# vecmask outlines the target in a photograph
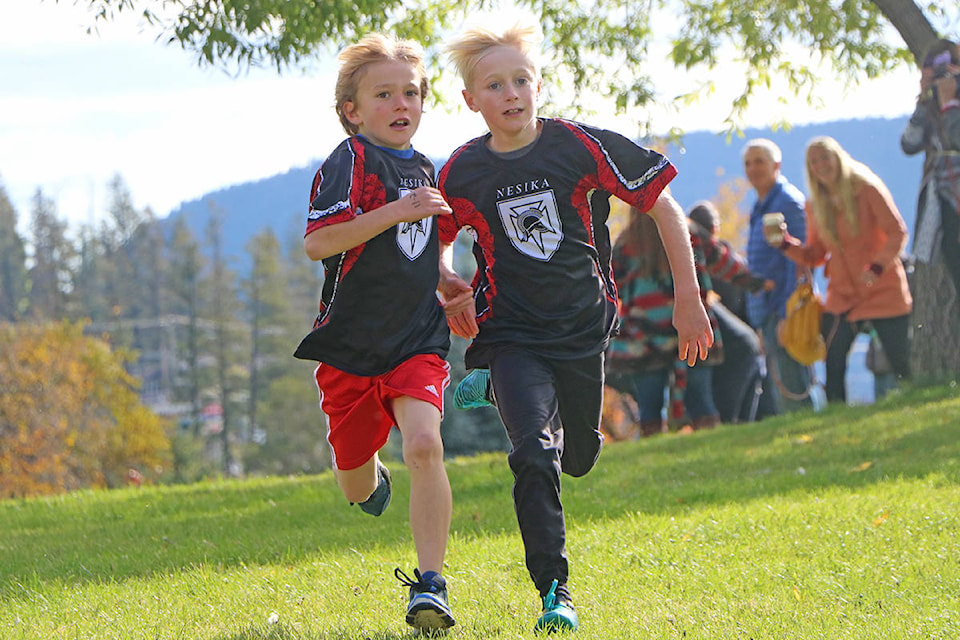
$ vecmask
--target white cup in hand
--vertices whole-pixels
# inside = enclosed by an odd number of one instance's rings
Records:
[[[762,220],[764,239],[772,246],[778,247],[783,243],[785,228],[785,219],[783,213],[779,212],[771,212],[763,215]]]

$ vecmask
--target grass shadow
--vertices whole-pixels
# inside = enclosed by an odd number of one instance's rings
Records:
[[[449,638],[451,634],[441,632],[430,634],[422,634],[414,630],[403,633],[397,633],[377,631],[363,632],[358,635],[355,630],[308,632],[304,633],[282,624],[263,627],[252,627],[227,635],[218,636],[213,640],[439,640],[443,638]]]

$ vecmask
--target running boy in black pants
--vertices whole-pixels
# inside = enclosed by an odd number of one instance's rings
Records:
[[[449,384],[449,367],[445,359],[449,346],[449,328],[437,296],[439,249],[434,216],[448,217],[451,211],[434,185],[434,167],[430,160],[413,149],[410,141],[419,124],[427,85],[422,50],[418,44],[373,34],[342,50],[336,90],[336,110],[349,137],[321,165],[312,185],[304,248],[311,259],[323,261],[325,279],[315,329],[299,344],[295,357],[319,361],[315,373],[337,480],[346,498],[370,515],[379,516],[391,501],[390,474],[377,455],[395,424],[403,435],[403,457],[411,476],[409,517],[419,564],[412,580],[397,568],[396,576],[410,588],[406,622],[420,630],[445,629],[455,624],[447,599],[446,583],[441,574],[451,519],[452,497],[444,465],[440,431],[444,388]],[[471,294],[465,285],[457,294],[467,302]]]
[[[677,172],[664,156],[638,146],[619,134],[560,119],[538,118],[536,104],[542,81],[532,53],[539,39],[539,28],[516,25],[500,33],[471,28],[448,45],[449,55],[464,83],[463,95],[469,109],[481,112],[490,132],[458,148],[442,169],[437,183],[454,213],[439,220],[442,255],[440,291],[451,299],[467,286],[452,269],[452,245],[460,228],[471,228],[478,268],[473,284],[475,306],[457,314],[448,306],[448,322],[456,334],[474,339],[466,355],[466,366],[475,370],[464,381],[459,396],[475,404],[490,401],[489,385],[512,445],[508,461],[515,477],[514,500],[529,572],[544,606],[535,627],[538,631],[575,630],[579,623],[569,594],[564,515],[560,497],[561,472],[580,477],[593,468],[601,448],[600,422],[603,382],[603,352],[617,325],[617,294],[609,263],[610,243],[606,224],[611,194],[656,217],[674,273],[676,300],[674,320],[680,339],[680,355],[692,363],[706,354],[713,337],[700,297],[689,236],[683,210],[662,190]]]

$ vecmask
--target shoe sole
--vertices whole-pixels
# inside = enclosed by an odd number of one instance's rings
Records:
[[[447,629],[455,625],[455,621],[450,611],[442,607],[442,603],[432,598],[425,598],[419,603],[416,598],[407,611],[406,619],[407,624],[419,630],[426,631],[434,631]]]
[[[550,612],[541,616],[538,620],[534,628],[535,632],[550,634],[560,632],[575,632],[578,628],[578,621],[567,616],[556,612]]]
[[[408,614],[407,619],[407,623],[411,626],[422,631],[437,631],[449,629],[455,625],[453,618],[444,613],[433,610],[424,609],[412,615]]]

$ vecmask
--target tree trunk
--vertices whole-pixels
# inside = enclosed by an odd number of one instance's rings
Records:
[[[915,378],[931,378],[956,377],[960,368],[960,298],[948,273],[943,265],[932,266],[917,262],[911,280],[911,288],[914,295],[914,305],[912,317],[911,367]]]
[[[955,291],[954,285],[943,265],[934,266],[918,263],[911,278],[911,288],[914,298],[912,318],[911,366],[914,376],[920,378],[941,378],[945,376],[956,376],[960,366],[960,292]],[[897,30],[914,57],[919,68],[928,48],[939,36],[920,7],[912,0],[871,0]]]
[[[932,42],[938,38],[938,34],[929,21],[921,8],[912,0],[871,0],[898,31],[917,62],[921,62],[926,51]]]

